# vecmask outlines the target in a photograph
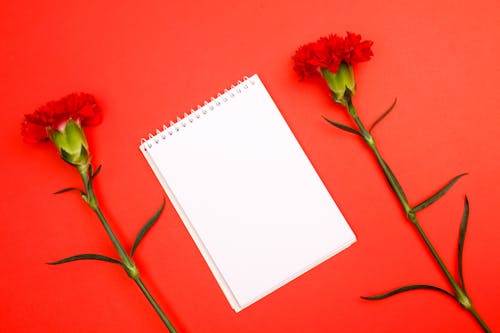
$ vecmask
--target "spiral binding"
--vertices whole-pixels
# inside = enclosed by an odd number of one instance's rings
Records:
[[[152,148],[153,144],[158,144],[161,140],[165,140],[169,136],[171,136],[182,129],[208,113],[215,110],[222,105],[227,103],[250,87],[249,85],[255,85],[255,80],[244,75],[243,81],[239,80],[236,85],[231,85],[230,89],[224,89],[223,93],[218,93],[216,98],[212,97],[209,102],[205,101],[203,102],[203,106],[197,105],[196,110],[192,108],[189,114],[185,113],[182,118],[177,117],[176,121],[170,121],[168,126],[164,124],[161,129],[156,129],[156,134],[149,133],[147,138],[141,138],[141,146],[146,150]]]

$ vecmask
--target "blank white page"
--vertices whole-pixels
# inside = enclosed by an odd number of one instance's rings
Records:
[[[141,149],[204,257],[233,308],[238,311],[261,298],[355,242],[354,235],[257,75],[253,75],[195,112],[146,140],[141,144]]]

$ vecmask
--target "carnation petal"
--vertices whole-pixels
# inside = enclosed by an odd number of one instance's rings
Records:
[[[44,126],[36,124],[32,122],[25,120],[22,124],[21,133],[23,137],[23,140],[28,143],[37,143],[41,142],[49,140],[48,139],[48,137],[46,129]]]
[[[80,123],[85,126],[92,126],[100,124],[102,120],[102,114],[100,109],[95,100],[94,96],[86,93],[72,93],[56,101],[51,101],[35,110],[32,114],[26,115],[22,127],[22,134],[26,142],[39,142],[46,141],[48,137],[46,132],[46,128],[56,129],[67,122],[70,119]]]
[[[362,41],[361,35],[353,33],[348,31],[345,37],[340,37],[335,34],[331,34],[326,37],[321,37],[315,42],[309,43],[299,47],[292,58],[294,62],[294,70],[298,73],[301,78],[316,76],[320,69],[327,69],[334,74],[341,63],[351,64],[359,62],[368,61],[373,55],[371,48],[373,42],[368,40]]]
[[[338,71],[341,61],[339,59],[335,58],[329,66],[327,67],[330,72],[332,73],[336,73]]]

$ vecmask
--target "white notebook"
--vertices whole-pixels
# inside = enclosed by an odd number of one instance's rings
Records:
[[[241,310],[354,243],[356,238],[271,98],[258,76],[254,75],[239,83],[189,114],[143,140],[140,148],[199,249],[229,302],[235,311]]]

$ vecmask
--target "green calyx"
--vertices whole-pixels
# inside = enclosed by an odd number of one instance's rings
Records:
[[[88,144],[83,130],[80,124],[70,119],[59,129],[49,129],[49,136],[50,138],[57,148],[63,160],[72,165],[80,167],[89,165],[90,159],[88,148]]]
[[[342,105],[347,106],[349,100],[354,94],[356,89],[356,85],[353,70],[351,65],[347,63],[343,62],[339,65],[338,71],[334,73],[330,72],[327,68],[321,68],[321,73],[332,93],[336,102]]]

